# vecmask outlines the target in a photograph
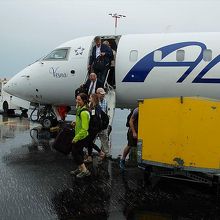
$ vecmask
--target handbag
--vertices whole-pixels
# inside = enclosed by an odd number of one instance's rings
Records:
[[[105,61],[104,57],[100,56],[98,56],[93,65],[93,69],[97,71],[103,71],[105,69],[106,65],[105,66]]]

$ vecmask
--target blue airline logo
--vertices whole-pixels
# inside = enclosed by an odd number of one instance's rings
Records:
[[[122,81],[123,82],[144,82],[146,78],[150,72],[154,67],[182,67],[184,66],[189,67],[177,81],[177,83],[182,83],[186,78],[195,68],[201,61],[203,57],[203,50],[207,49],[206,45],[204,43],[198,42],[180,42],[182,43],[177,43],[169,45],[159,48],[143,57],[140,61],[137,62],[127,74]],[[154,52],[158,50],[162,51],[162,59],[164,58],[173,52],[181,48],[187,47],[188,46],[198,46],[202,49],[196,60],[195,60],[191,62],[179,62],[181,61],[173,62],[158,62],[154,61]],[[208,71],[218,63],[219,63],[220,59],[220,55],[216,57],[210,62],[208,64],[195,78],[192,82],[193,83],[220,83],[220,78],[204,78],[204,77]]]

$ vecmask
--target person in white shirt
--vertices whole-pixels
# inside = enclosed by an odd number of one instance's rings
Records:
[[[94,40],[96,45],[93,47],[92,52],[89,63],[88,70],[96,73],[98,78],[104,84],[106,78],[107,72],[110,67],[110,64],[113,57],[112,50],[106,45],[101,43],[101,38],[98,36],[96,36]]]
[[[101,142],[101,149],[105,154],[106,157],[111,157],[109,150],[108,133],[108,128],[103,130],[97,134],[97,138],[98,136]],[[99,98],[99,104],[103,112],[104,111],[107,115],[108,111],[108,107],[107,100],[105,98],[105,90],[102,88],[98,88],[96,92]]]
[[[89,78],[85,84],[83,86],[85,90],[85,92],[89,95],[96,93],[97,88],[102,87],[103,85],[99,79],[97,79],[97,75],[95,73],[91,73],[89,76]]]

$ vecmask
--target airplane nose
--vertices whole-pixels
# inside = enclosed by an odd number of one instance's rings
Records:
[[[12,79],[7,82],[3,87],[3,90],[8,93],[12,95],[16,96],[16,94],[18,91],[18,85],[16,81],[12,78]]]
[[[32,70],[35,69],[39,70],[38,69],[38,64],[34,66],[32,65],[31,65],[22,70],[13,77],[3,86],[3,90],[11,95],[15,96],[24,100],[31,101],[33,100],[33,96],[35,97],[34,91],[38,89],[34,89],[33,86],[33,72],[36,73]]]
[[[27,96],[28,92],[29,92],[26,84],[25,83],[24,77],[22,77],[20,73],[11,78],[3,87],[3,90],[11,95],[15,96],[19,98],[25,99]]]

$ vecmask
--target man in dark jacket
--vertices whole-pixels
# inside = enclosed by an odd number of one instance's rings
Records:
[[[76,98],[78,94],[83,93],[87,93],[85,94],[90,95],[96,93],[97,88],[103,88],[103,83],[98,79],[96,74],[92,72],[89,76],[85,84],[80,85],[80,87],[75,90],[75,98]]]
[[[95,73],[91,73],[89,76],[89,78],[84,85],[85,92],[89,95],[96,93],[97,88],[102,87],[103,89],[103,85],[102,82],[98,79],[96,74]]]
[[[93,47],[92,54],[90,58],[88,69],[95,72],[97,74],[98,80],[99,78],[102,82],[104,84],[108,70],[110,67],[110,63],[113,57],[112,51],[108,46],[101,43],[101,39],[98,35],[94,40],[96,45]]]

